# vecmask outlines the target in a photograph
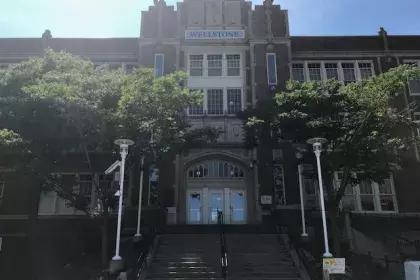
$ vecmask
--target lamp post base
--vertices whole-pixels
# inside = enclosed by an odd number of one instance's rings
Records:
[[[302,233],[301,236],[301,242],[306,243],[310,242],[309,241],[309,237],[307,233]]]
[[[124,262],[122,258],[118,256],[114,256],[110,262],[110,266],[109,270],[111,275],[114,275],[119,273],[124,270]]]
[[[134,242],[137,242],[142,241],[143,238],[142,234],[137,234],[137,232],[134,236]]]
[[[328,252],[329,253],[324,253],[323,256],[325,258],[333,258],[333,255],[332,254]]]

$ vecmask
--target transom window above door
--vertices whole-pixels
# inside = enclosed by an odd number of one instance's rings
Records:
[[[210,54],[190,54],[188,57],[188,72],[190,77],[237,77],[241,76],[241,54],[228,54],[224,53],[220,54],[208,53]]]
[[[188,179],[214,179],[218,178],[227,179],[239,179],[244,178],[244,170],[236,164],[228,162],[222,161],[207,161],[194,165],[188,169]]]

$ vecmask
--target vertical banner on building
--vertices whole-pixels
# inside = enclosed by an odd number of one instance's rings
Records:
[[[279,163],[274,163],[273,166],[273,173],[274,183],[275,197],[276,207],[282,206],[286,205],[285,189],[283,165]]]
[[[281,149],[274,149],[273,152],[273,177],[274,185],[275,199],[275,203],[276,207],[280,207],[286,205],[286,200],[285,185],[284,178],[283,157],[283,150]]]
[[[159,185],[159,169],[154,165],[152,165],[149,170],[149,182],[148,201],[148,205],[158,205]]]

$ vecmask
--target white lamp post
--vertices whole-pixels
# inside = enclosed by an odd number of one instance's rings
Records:
[[[142,201],[143,184],[144,172],[144,165],[145,157],[146,156],[142,155],[141,160],[140,180],[139,187],[138,207],[137,227],[136,234],[134,235],[135,241],[140,241],[142,238],[142,236],[140,232],[141,225],[141,221]],[[150,144],[153,140],[153,133],[151,133],[150,140]]]
[[[144,172],[144,161],[145,159],[144,154],[141,159],[141,163],[140,180],[139,192],[138,203],[138,209],[137,226],[137,230],[135,236],[135,241],[140,241],[142,238],[142,236],[140,232],[141,219],[142,203],[143,182]]]
[[[307,143],[312,145],[316,158],[317,161],[318,177],[320,196],[321,210],[322,214],[323,228],[324,234],[325,252],[323,255],[324,257],[329,258],[333,257],[329,250],[328,235],[326,219],[325,207],[324,202],[324,196],[322,179],[321,166],[320,158],[322,149],[322,144],[326,143],[328,139],[322,138],[312,138],[307,141]]]
[[[301,210],[302,228],[302,232],[301,236],[304,237],[308,237],[308,235],[306,231],[305,210],[304,204],[303,189],[303,183],[302,179],[303,169],[303,165],[300,161],[298,166],[299,186],[300,192]],[[296,157],[299,161],[301,160],[303,156],[301,152],[299,151],[296,152]]]
[[[125,163],[128,152],[128,147],[134,144],[133,140],[123,139],[118,139],[113,142],[120,147],[121,160],[120,164],[119,193],[119,202],[118,213],[117,228],[116,245],[116,249],[115,256],[112,258],[110,266],[111,271],[115,271],[116,272],[123,269],[124,266],[122,257],[120,255],[120,238],[121,228],[123,196],[123,192],[124,186],[123,187],[124,179]]]

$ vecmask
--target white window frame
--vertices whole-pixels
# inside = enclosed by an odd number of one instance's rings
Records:
[[[267,81],[267,85],[271,86],[275,85],[274,86],[278,84],[278,79],[277,62],[277,58],[276,53],[266,53],[266,67]],[[270,79],[269,75],[268,58],[270,56],[274,56],[275,74],[275,83],[270,83],[269,79]]]
[[[226,68],[227,62],[224,54],[211,53],[207,53],[205,57],[207,64],[207,69],[206,67],[208,77],[222,77],[227,75],[227,71]],[[221,68],[210,68],[209,66],[209,62],[212,61],[220,61],[221,63]],[[220,75],[209,75],[209,70],[211,69],[215,69],[220,70]],[[208,60],[209,56],[221,56],[221,61],[219,60]]]
[[[192,78],[197,78],[206,77],[206,54],[204,53],[189,53],[187,56],[187,58],[188,76]],[[202,63],[202,75],[198,76],[191,76],[191,61],[200,61],[198,60],[191,60],[191,56],[201,56],[199,55],[203,56]],[[195,69],[200,69],[198,68],[192,68]]]
[[[397,213],[399,212],[398,208],[398,204],[395,190],[394,179],[391,173],[389,178],[392,194],[380,194],[379,188],[379,184],[375,182],[371,182],[374,207],[375,209],[372,211],[367,211],[362,209],[361,198],[360,186],[356,185],[352,186],[353,188],[353,194],[355,205],[355,210],[352,212],[365,213]],[[384,195],[392,196],[393,199],[394,211],[383,211],[381,207],[381,196],[386,196]],[[340,187],[337,185],[338,179],[338,174],[339,173],[335,172],[334,177],[334,182],[336,188]],[[340,207],[344,207],[342,201],[340,203]]]
[[[344,81],[344,76],[343,72],[342,63],[353,63],[355,68],[354,67],[356,81],[362,80],[360,71],[359,67],[359,63],[370,63],[371,65],[372,76],[375,76],[374,64],[372,60],[320,60],[309,60],[305,61],[300,60],[296,61],[291,61],[292,64],[304,64],[304,74],[305,82],[312,81],[310,80],[308,64],[313,63],[321,63],[321,73],[322,81],[326,81],[327,77],[325,65],[327,63],[333,63],[337,64],[337,69],[338,77],[339,81]],[[293,79],[292,73],[290,73],[290,74]]]
[[[203,114],[200,115],[196,114],[190,114],[189,109],[190,108],[186,108],[186,112],[187,116],[195,117],[200,116],[207,116],[211,117],[224,116],[236,116],[236,112],[235,114],[229,114],[228,105],[229,107],[227,93],[229,89],[237,89],[241,91],[241,111],[245,109],[244,95],[244,91],[243,87],[208,87],[198,88],[194,87],[189,89],[194,90],[202,90],[203,92]],[[222,89],[223,91],[223,114],[209,114],[208,111],[208,90],[212,90],[210,89]]]
[[[187,175],[187,180],[244,180],[246,177],[246,170],[241,167],[241,166],[229,161],[217,160],[209,160],[207,161],[200,162],[189,167],[186,173]],[[218,176],[209,176],[209,172],[205,177],[204,175],[204,169],[207,165],[208,171],[211,164],[213,167],[213,171],[217,170]],[[227,173],[224,177],[224,166],[227,165]],[[234,176],[236,169],[238,172],[238,176]],[[200,169],[203,169],[203,173],[202,175]],[[220,169],[220,164],[222,164],[222,169]],[[222,174],[220,176],[220,170]]]
[[[226,88],[220,87],[209,87],[207,88],[206,89],[205,97],[206,101],[206,105],[207,105],[205,108],[206,115],[211,116],[221,116],[225,115],[227,111],[226,112],[227,106],[226,108],[227,98],[227,93]],[[208,105],[209,107],[208,100],[208,91],[210,90],[222,90],[222,113],[220,114],[210,114],[209,112]]]
[[[203,96],[202,105],[202,114],[191,114],[190,112],[190,108],[189,106],[186,110],[188,116],[201,116],[205,115],[207,102],[206,97],[206,90],[203,88],[189,88],[190,91],[202,91]]]
[[[243,64],[242,61],[242,57],[243,57],[241,53],[223,53],[223,64],[224,76],[229,77],[241,77],[242,75],[242,68]],[[239,75],[237,76],[229,76],[228,73],[228,61],[227,56],[229,55],[239,55]],[[234,69],[236,68],[231,68]]]
[[[307,79],[306,74],[306,70],[305,63],[303,62],[292,62],[291,65],[291,71],[292,71],[290,76],[291,76],[292,80],[293,78],[293,69],[302,69],[303,71],[303,81],[299,80],[297,80],[295,81],[301,82],[305,82]],[[298,64],[303,65],[303,68],[294,68],[293,66],[294,64]]]
[[[418,67],[420,67],[420,60],[403,60],[403,64],[408,63],[417,64]],[[411,90],[407,82],[408,94],[411,96],[420,96],[420,92],[416,93],[418,92],[411,92]]]
[[[138,68],[138,64],[136,63],[124,63],[123,66],[124,71],[126,74],[131,74],[134,70]],[[131,68],[131,72],[129,73],[127,71],[129,65],[129,68]]]
[[[239,78],[243,76],[243,70],[242,72],[243,62],[243,56],[241,52],[227,52],[229,53],[224,52],[218,53],[219,52],[198,53],[192,52],[187,54],[187,69],[188,77],[191,78],[204,78],[202,77],[211,78],[218,78],[222,77],[227,78]],[[208,73],[208,55],[222,55],[222,76],[209,76]],[[202,55],[203,57],[203,75],[199,76],[191,76],[191,61],[190,57],[193,55]],[[239,65],[240,63],[239,72],[239,76],[228,76],[227,61],[227,56],[230,55],[239,55]]]
[[[73,190],[76,186],[77,187],[76,192],[79,196],[80,192],[80,182],[79,184],[80,179],[80,175],[92,175],[92,173],[86,172],[61,172],[59,173],[61,176],[66,175],[74,175],[75,177],[75,181],[79,183],[75,185],[73,185]],[[95,182],[97,175],[98,174],[94,173],[92,179],[91,195],[90,198],[91,199],[90,203],[90,207],[93,207],[95,202],[95,196],[94,194],[96,190],[95,189]],[[59,197],[55,192],[54,209],[54,215],[62,215],[58,210],[58,201]],[[78,210],[74,207],[74,214],[77,214]],[[66,214],[64,213],[64,215],[68,215]]]
[[[154,62],[155,75],[157,76],[157,57],[161,56],[162,58],[162,76],[166,75],[165,74],[165,67],[164,69],[165,63],[165,58],[164,54],[160,53],[155,53]],[[159,77],[161,77],[160,75]]]
[[[229,87],[224,89],[225,93],[224,93],[226,101],[226,106],[225,110],[226,114],[230,116],[231,115],[236,115],[236,114],[244,109],[243,106],[243,92],[242,88],[233,87]],[[240,107],[238,112],[231,114],[229,112],[230,105],[228,101],[228,91],[230,90],[239,90],[240,92],[240,103],[241,101]]]

